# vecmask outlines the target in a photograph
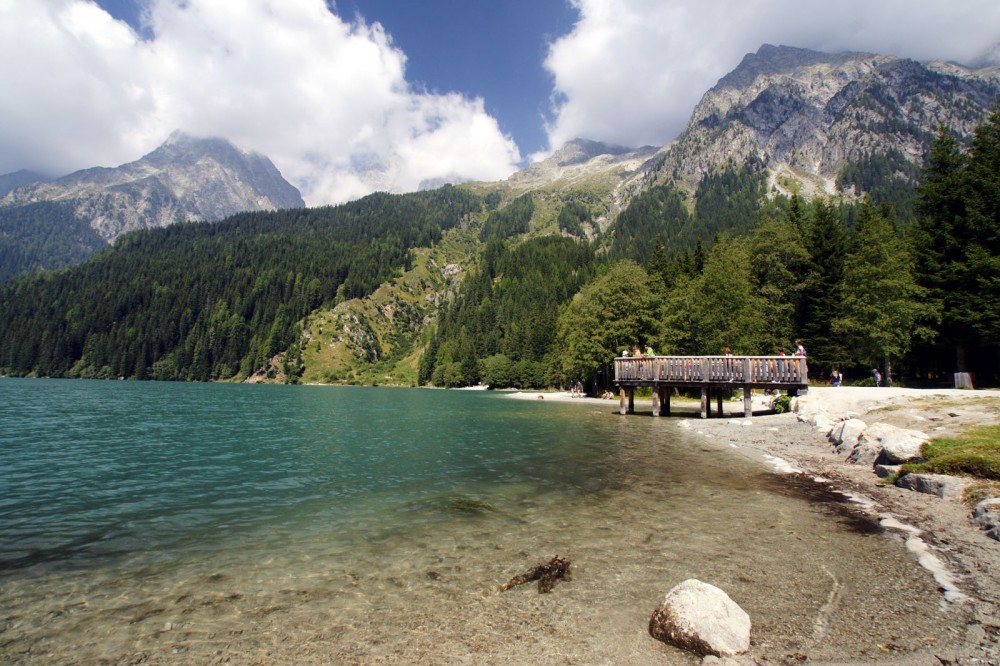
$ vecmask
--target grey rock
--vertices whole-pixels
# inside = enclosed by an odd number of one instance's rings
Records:
[[[901,468],[901,465],[894,465],[876,464],[874,467],[875,474],[880,478],[886,478],[898,473]]]
[[[918,431],[892,427],[890,431],[881,433],[880,439],[885,459],[894,464],[922,461],[921,448],[929,438],[925,433]]]
[[[701,655],[732,656],[746,652],[750,646],[751,621],[747,613],[719,588],[695,579],[687,579],[669,591],[661,607],[654,611],[649,623],[649,633],[655,638]]]
[[[973,510],[973,521],[980,529],[984,530],[986,535],[995,540],[1000,541],[1000,498],[991,498],[980,501]]]
[[[960,500],[965,489],[969,484],[968,480],[963,478],[939,474],[910,473],[900,477],[895,483],[899,487],[937,496],[943,499],[954,500]]]

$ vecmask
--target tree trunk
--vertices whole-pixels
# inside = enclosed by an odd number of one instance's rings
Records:
[[[892,387],[891,368],[892,370],[891,361],[891,356],[887,353],[884,360],[884,385],[888,387]]]

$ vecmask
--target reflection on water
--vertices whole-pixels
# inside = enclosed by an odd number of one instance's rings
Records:
[[[748,611],[753,621],[755,650],[779,661],[798,652],[814,660],[877,659],[891,643],[893,650],[914,651],[926,640],[946,642],[935,586],[897,544],[853,519],[850,509],[823,501],[810,483],[774,475],[752,460],[677,428],[675,420],[620,417],[610,408],[524,403],[490,395],[388,390],[347,393],[348,400],[375,404],[366,432],[354,439],[325,436],[341,427],[362,428],[325,408],[324,387],[282,393],[299,404],[299,418],[270,424],[247,439],[274,444],[273,453],[248,455],[246,445],[218,445],[233,428],[213,430],[211,482],[183,501],[157,489],[163,512],[128,489],[114,499],[138,503],[116,535],[103,535],[69,564],[16,569],[3,580],[0,658],[8,662],[206,663],[230,659],[242,663],[499,663],[697,663],[692,657],[650,639],[645,630],[651,611],[673,585],[692,576],[719,586]],[[575,578],[543,596],[527,585],[498,594],[497,585],[556,554],[571,557]],[[177,464],[184,472],[162,483],[170,490],[186,475],[198,475],[197,454],[185,453]],[[213,412],[241,413],[231,402],[245,399],[259,410],[260,391],[216,403]],[[122,483],[153,484],[138,461]],[[159,443],[180,436],[164,425],[155,437]],[[259,465],[262,457],[269,461],[250,479],[241,467]],[[443,400],[445,420],[427,418]],[[359,464],[351,456],[361,447],[369,463]],[[293,446],[304,438],[319,442],[301,450]],[[8,516],[3,529],[18,529]],[[149,533],[162,527],[170,538]],[[246,496],[263,493],[254,504]]]

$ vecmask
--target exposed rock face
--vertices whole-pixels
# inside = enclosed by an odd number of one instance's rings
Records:
[[[751,624],[749,616],[722,589],[694,579],[688,579],[674,587],[667,595],[661,607],[654,611],[649,624],[649,632],[656,639],[667,642],[700,655],[730,656],[749,651]]]
[[[740,65],[704,95],[698,104],[680,141],[671,149],[661,170],[661,179],[668,179],[675,172],[690,184],[730,159],[740,163],[752,156],[762,160],[777,177],[772,182],[780,191],[783,175],[813,188],[811,194],[818,190],[833,191],[836,176],[846,164],[869,155],[895,150],[918,165],[941,123],[966,138],[983,119],[1000,92],[1000,69],[993,67],[974,71],[954,64],[933,62],[924,64],[891,56],[856,53],[826,54],[799,48],[765,45],[755,53],[746,55]]]
[[[297,189],[285,181],[268,157],[241,151],[224,139],[199,139],[175,132],[163,145],[139,160],[116,168],[93,168],[79,171],[51,182],[41,182],[15,188],[0,200],[0,205],[18,205],[41,201],[68,201],[74,204],[78,218],[90,220],[92,226],[108,243],[130,230],[164,226],[180,221],[217,221],[238,212],[303,207],[304,203]]]
[[[645,175],[659,159],[665,148],[643,147],[633,150],[584,139],[576,139],[567,143],[547,158],[513,174],[506,182],[518,193],[546,188],[565,190],[595,186],[598,191],[609,191],[608,213],[598,224],[603,232],[635,192],[645,183]]]

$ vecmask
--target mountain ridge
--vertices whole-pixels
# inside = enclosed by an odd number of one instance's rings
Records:
[[[166,226],[178,221],[217,221],[239,212],[305,207],[299,191],[284,179],[268,157],[256,153],[242,151],[224,138],[200,138],[176,131],[163,144],[138,160],[115,167],[92,167],[46,182],[38,182],[13,188],[0,199],[0,207],[18,206],[42,201],[71,202],[78,218],[90,220],[91,227],[110,243],[124,233],[137,229]]]
[[[926,65],[905,58],[856,52],[829,54],[793,47],[764,45],[755,53],[748,55],[701,98],[678,142],[668,151],[656,177],[656,181],[680,180],[691,188],[705,175],[731,159],[739,163],[751,158],[761,159],[772,173],[772,187],[787,194],[799,187],[804,194],[836,194],[836,176],[846,165],[870,155],[898,151],[918,166],[941,124],[965,143],[992,104],[1000,97],[1000,70],[994,66],[976,71],[958,64],[933,61]]]

